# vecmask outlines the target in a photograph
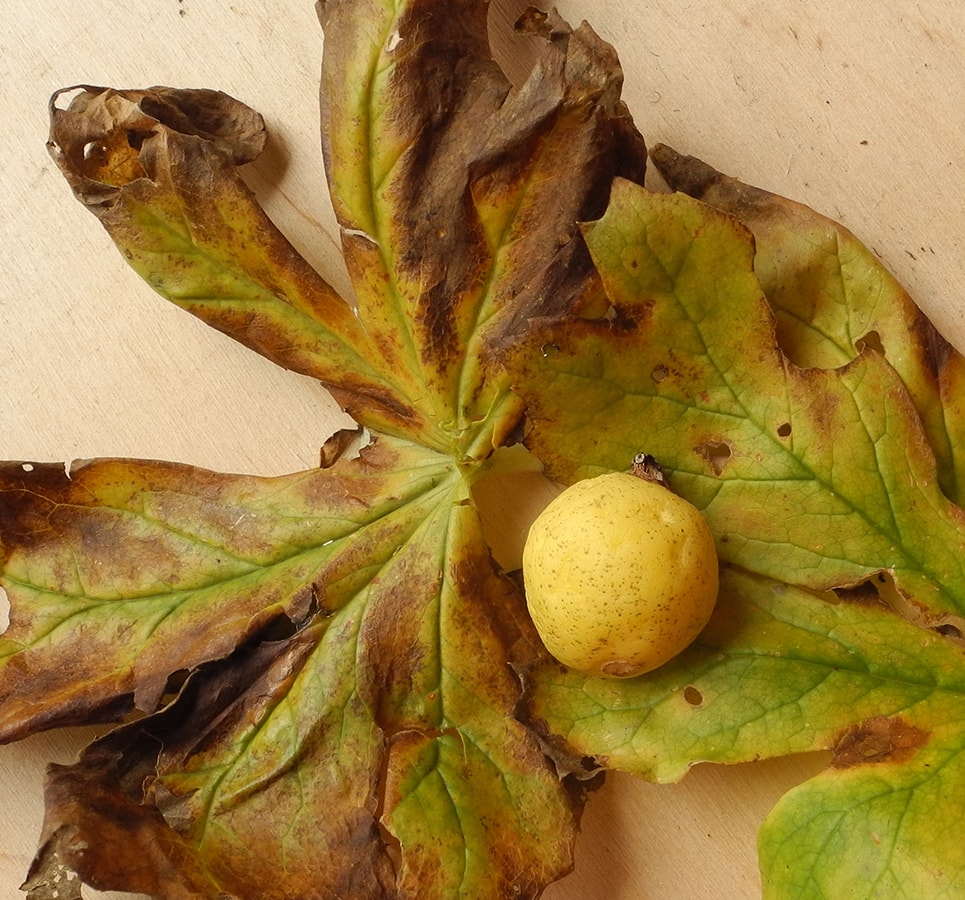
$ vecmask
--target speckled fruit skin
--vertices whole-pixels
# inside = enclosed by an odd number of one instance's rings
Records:
[[[703,516],[693,505],[659,484],[625,473],[611,473],[578,482],[556,497],[533,522],[527,537],[521,562],[529,612],[548,651],[563,664],[580,672],[615,677],[631,677],[655,669],[685,649],[708,622],[718,594],[718,562],[712,534]]]

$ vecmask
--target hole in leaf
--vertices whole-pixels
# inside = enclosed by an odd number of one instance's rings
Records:
[[[777,435],[782,438],[785,438],[790,436],[792,430],[791,423],[785,422],[780,425],[777,429]]]
[[[692,685],[688,685],[683,692],[683,696],[686,702],[692,706],[696,707],[701,705],[704,699],[702,693],[697,688]]]
[[[24,462],[21,466],[22,470],[28,473],[34,471],[34,465],[28,462]]]
[[[613,304],[605,298],[591,297],[582,301],[578,311],[579,317],[586,321],[606,325],[612,332],[632,332],[639,328],[639,319],[647,314],[646,305],[640,308]]]
[[[177,670],[169,675],[161,696],[154,705],[154,708],[163,708],[174,702],[177,698],[191,673],[189,669],[182,668]]]
[[[851,586],[836,588],[831,592],[838,601],[869,605],[875,605],[881,602],[880,594],[873,580],[867,580]]]
[[[360,427],[354,428],[346,428],[338,430],[326,440],[320,451],[320,468],[328,468],[335,464],[343,456],[348,459],[356,458],[360,453],[361,449],[370,442],[371,436],[367,429]]]
[[[607,322],[612,331],[625,332],[634,332],[638,327],[639,323],[639,319],[643,313],[631,307],[624,307],[611,305],[602,319]]]
[[[965,618],[956,616],[943,616],[940,620],[933,615],[929,615],[903,595],[895,583],[893,576],[888,571],[880,571],[867,579],[854,585],[835,588],[825,594],[831,602],[842,602],[873,606],[883,606],[927,632],[937,633],[950,640],[961,643],[965,648]]]
[[[855,349],[859,354],[865,351],[866,349],[884,355],[885,351],[879,332],[871,330],[855,342]]]
[[[8,595],[3,587],[0,587],[0,634],[3,634],[9,626],[10,622],[10,616],[11,606]]]
[[[591,307],[587,307],[579,311],[583,319],[595,322],[612,322],[616,321],[617,315],[617,309],[611,302],[606,305],[598,308]]]
[[[732,446],[725,441],[708,441],[694,448],[697,454],[708,462],[715,475],[720,476],[732,457]]]
[[[665,380],[669,373],[667,366],[659,365],[652,370],[651,375],[652,379],[658,384]]]
[[[952,622],[948,621],[935,627],[935,631],[939,634],[952,640],[960,643],[965,641],[965,635],[961,626]]]
[[[51,101],[53,108],[63,111],[67,109],[75,98],[87,92],[83,85],[77,85],[58,90],[54,95]]]
[[[129,129],[127,132],[127,141],[129,146],[133,149],[140,150],[145,140],[152,135],[150,132],[139,131],[135,129]]]
[[[594,321],[608,317],[613,309],[613,304],[603,291],[587,291],[579,300],[572,311],[581,318],[588,321]]]

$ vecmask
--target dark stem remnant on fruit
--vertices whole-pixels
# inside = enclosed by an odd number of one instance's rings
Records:
[[[650,482],[666,486],[666,480],[661,466],[653,456],[647,453],[641,452],[634,456],[630,472],[634,476]]]

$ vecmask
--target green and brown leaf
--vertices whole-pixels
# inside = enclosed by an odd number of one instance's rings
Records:
[[[622,769],[653,780],[676,781],[697,761],[728,763],[819,749],[831,751],[829,770],[783,798],[760,833],[761,867],[768,897],[950,895],[963,891],[965,851],[957,812],[965,801],[965,657],[955,634],[965,612],[964,363],[859,241],[828,219],[659,146],[652,157],[677,194],[644,190],[645,146],[620,98],[620,63],[586,24],[573,30],[555,14],[528,10],[517,29],[543,41],[527,81],[512,87],[488,50],[485,0],[323,0],[322,134],[326,168],[355,296],[343,299],[304,261],[262,212],[237,169],[259,154],[266,134],[260,116],[226,95],[206,90],[77,88],[52,100],[50,150],[77,196],[99,218],[131,265],[162,295],[281,365],[321,381],[363,428],[328,442],[319,468],[275,478],[220,474],[171,463],[101,459],[73,465],[0,464],[0,583],[11,604],[10,625],[0,637],[0,741],[78,723],[116,723],[73,764],[50,771],[44,836],[25,888],[34,899],[81,895],[77,882],[164,897],[355,898],[532,897],[569,870],[583,802],[597,769]],[[641,448],[659,458],[674,488],[705,511],[722,556],[722,597],[712,622],[689,650],[660,670],[632,681],[596,680],[559,667],[539,645],[518,584],[492,561],[472,489],[513,456],[496,452],[520,440],[559,483],[625,467]]]

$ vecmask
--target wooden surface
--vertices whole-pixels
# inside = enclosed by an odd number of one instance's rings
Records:
[[[82,82],[128,88],[160,84],[222,88],[265,113],[273,134],[272,147],[252,168],[251,178],[270,212],[309,259],[337,286],[344,285],[318,150],[316,89],[322,38],[310,0],[233,3],[226,0],[163,0],[122,4],[106,0],[5,0],[0,16],[0,237],[3,265],[0,292],[0,458],[54,460],[110,455],[168,458],[224,470],[280,473],[315,464],[318,447],[340,415],[313,382],[275,368],[155,297],[126,267],[95,220],[78,205],[45,153],[47,97],[56,88]],[[965,6],[958,0],[894,0],[887,4],[842,0],[726,0],[708,5],[674,0],[561,0],[559,11],[574,24],[585,17],[622,55],[628,104],[649,143],[663,142],[702,157],[727,173],[810,204],[842,221],[873,247],[950,338],[965,347],[965,187]],[[617,776],[589,805],[575,874],[546,891],[551,900],[754,898],[760,893],[754,850],[755,829],[778,795],[818,765],[808,758],[724,769],[699,767],[679,786],[655,786]],[[39,833],[42,772],[47,760],[69,761],[88,733],[38,737],[0,750],[0,900],[16,897]],[[493,25],[504,28],[525,4],[494,1]]]

